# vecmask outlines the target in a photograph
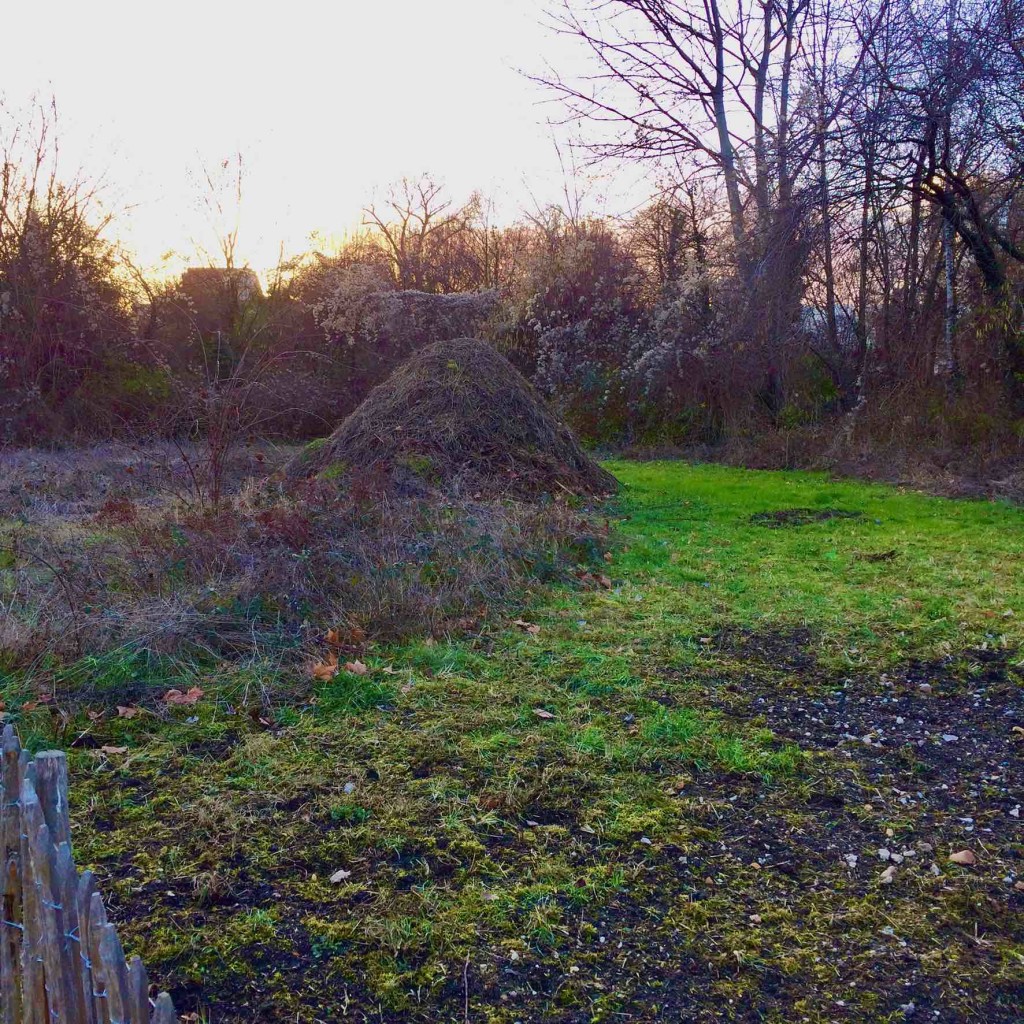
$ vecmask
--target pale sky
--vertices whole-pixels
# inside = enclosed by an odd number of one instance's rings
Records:
[[[359,224],[361,208],[390,181],[429,170],[459,198],[476,188],[495,196],[506,219],[526,205],[558,199],[564,183],[552,134],[567,142],[570,130],[548,126],[560,116],[547,93],[516,70],[541,71],[545,60],[569,70],[583,67],[578,49],[543,25],[545,0],[292,0],[286,3],[181,0],[157,4],[149,0],[52,0],[5,4],[2,89],[8,105],[19,106],[36,93],[55,95],[61,115],[64,165],[106,175],[111,205],[120,210],[117,234],[152,268],[169,248],[185,253],[210,242],[208,223],[197,201],[197,171],[241,151],[246,168],[239,255],[260,270],[274,264],[282,241],[287,254],[305,251],[311,231],[337,235]],[[603,179],[590,194],[590,204],[617,212],[635,204],[635,178]]]

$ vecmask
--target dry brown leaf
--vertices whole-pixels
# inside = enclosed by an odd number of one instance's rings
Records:
[[[177,689],[172,689],[166,692],[163,698],[164,702],[170,705],[193,705],[204,695],[204,691],[198,687],[192,687],[185,693]]]
[[[37,701],[29,701],[22,704],[20,710],[23,712],[30,712],[36,710],[40,707],[40,701],[36,700]]]
[[[596,578],[603,589],[611,590],[613,586],[612,580],[606,575],[601,574]]]
[[[124,753],[129,749],[125,746],[103,746],[99,748],[99,753],[107,755],[115,755]]]
[[[310,673],[313,678],[323,681],[328,681],[334,678],[339,671],[338,658],[333,652],[328,654],[324,660],[315,663],[311,666]]]
[[[970,850],[965,849],[954,853],[949,856],[949,861],[956,864],[966,866],[971,866],[977,864],[977,856]]]
[[[367,636],[365,629],[357,624],[340,628],[330,628],[325,635],[325,642],[332,647],[358,647],[365,643]]]
[[[539,708],[533,709],[533,714],[537,717],[544,720],[550,720],[555,718],[555,715],[545,709]]]
[[[357,675],[364,675],[368,672],[368,668],[365,664],[358,660],[345,663],[344,668],[346,671]]]
[[[124,706],[118,705],[117,710],[118,716],[127,719],[133,718],[139,714],[142,709],[134,706]]]
[[[86,713],[90,721],[96,721],[102,718],[104,713],[103,711],[88,710]]]
[[[531,635],[536,635],[540,633],[540,626],[522,619],[518,619],[514,621],[514,625]]]

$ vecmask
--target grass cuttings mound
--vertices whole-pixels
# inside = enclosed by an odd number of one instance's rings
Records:
[[[508,493],[527,498],[560,491],[589,495],[605,494],[617,490],[616,479],[587,456],[568,428],[557,420],[525,378],[501,355],[485,342],[465,338],[436,343],[417,352],[370,394],[327,440],[313,443],[288,464],[285,471],[291,478],[313,476],[323,479],[349,475],[381,473],[400,489],[419,489],[425,485],[466,487],[474,493],[497,494]]]

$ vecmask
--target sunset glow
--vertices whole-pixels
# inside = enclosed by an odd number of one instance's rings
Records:
[[[578,50],[543,26],[543,0],[452,0],[440,6],[404,0],[381,4],[324,4],[303,0],[280,7],[188,0],[165,8],[164,17],[140,19],[138,4],[112,0],[85,5],[59,0],[56,4],[11,6],[5,13],[6,36],[27,41],[5,54],[4,95],[9,106],[25,106],[33,95],[57,98],[64,167],[106,179],[106,200],[118,211],[117,234],[153,269],[170,248],[184,258],[211,243],[211,227],[200,203],[202,170],[241,152],[246,166],[239,255],[261,270],[275,263],[281,246],[289,255],[308,249],[311,232],[335,237],[359,225],[363,205],[395,178],[431,171],[458,197],[479,189],[492,196],[506,215],[562,195],[563,177],[553,138],[568,139],[568,131],[547,127],[560,114],[547,95],[520,72],[539,71],[547,59],[579,59]]]

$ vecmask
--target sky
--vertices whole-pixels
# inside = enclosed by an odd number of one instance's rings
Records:
[[[241,152],[244,171],[238,256],[260,270],[274,265],[282,245],[286,256],[308,250],[312,233],[335,238],[359,225],[362,209],[393,180],[430,171],[459,199],[476,189],[495,197],[501,218],[561,197],[576,128],[553,125],[562,115],[549,93],[522,74],[541,72],[547,62],[569,72],[586,67],[575,43],[554,33],[545,19],[546,0],[290,0],[286,3],[181,0],[159,5],[150,0],[50,0],[5,5],[5,58],[1,86],[7,106],[18,109],[34,96],[54,96],[59,109],[63,167],[105,180],[105,200],[117,213],[113,231],[152,270],[171,249],[177,261],[214,246],[214,229],[201,200],[203,171]],[[593,208],[617,211],[635,204],[637,182],[602,173],[586,197]]]

